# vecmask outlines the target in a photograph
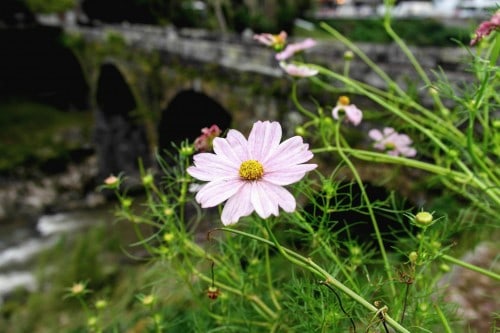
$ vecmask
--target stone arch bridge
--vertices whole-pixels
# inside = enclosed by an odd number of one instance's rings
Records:
[[[130,175],[138,172],[137,159],[141,158],[146,165],[151,165],[152,150],[164,151],[186,139],[191,141],[199,135],[201,128],[216,124],[223,129],[232,127],[246,132],[256,119],[280,120],[284,125],[286,135],[292,135],[294,124],[300,122],[300,116],[295,110],[289,98],[291,79],[282,73],[272,51],[256,43],[251,36],[218,36],[203,31],[191,30],[179,31],[169,28],[125,24],[88,27],[78,26],[65,27],[67,44],[72,48],[79,59],[91,88],[91,99],[95,115],[95,140],[99,164],[99,178],[122,171]],[[368,56],[390,75],[403,84],[412,81],[415,76],[408,61],[396,46],[361,44]],[[462,67],[464,50],[456,48],[426,48],[413,50],[426,70],[445,69],[451,79],[463,80],[465,73]],[[342,71],[345,46],[332,42],[320,42],[317,46],[304,54],[305,60],[326,65],[335,70]],[[355,59],[351,66],[351,76],[378,87],[383,87],[383,82],[363,63]],[[324,93],[314,98],[333,106],[337,97]],[[308,87],[298,86],[302,96],[307,103]]]

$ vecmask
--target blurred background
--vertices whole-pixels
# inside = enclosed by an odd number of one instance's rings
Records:
[[[392,43],[381,25],[386,6],[379,0],[99,0],[1,0],[0,8],[0,332],[56,332],[55,327],[70,327],[82,318],[73,316],[62,300],[61,294],[64,288],[81,279],[90,279],[95,289],[115,281],[118,286],[132,283],[122,276],[141,270],[123,254],[123,248],[135,239],[128,226],[113,229],[113,201],[110,195],[95,190],[108,175],[125,172],[129,175],[138,175],[138,158],[147,167],[154,167],[154,153],[186,139],[195,140],[201,128],[216,123],[223,129],[235,124],[246,129],[254,118],[286,118],[290,131],[301,120],[285,114],[290,108],[288,85],[276,68],[272,53],[251,41],[254,33],[286,31],[293,40],[312,36],[325,43],[309,58],[324,61],[333,55],[341,58],[345,49],[329,47],[327,35],[314,27],[322,20],[329,23],[353,41],[369,45],[380,61],[396,56],[382,53]],[[397,1],[391,9],[395,30],[414,47],[432,48],[436,54],[446,52],[448,58],[457,58],[459,43],[467,44],[478,22],[487,18],[496,5],[494,0],[438,0],[434,1]],[[461,69],[458,59],[441,61],[432,54],[430,68]],[[135,185],[132,177],[130,185],[132,193]],[[219,83],[213,77],[223,78]]]

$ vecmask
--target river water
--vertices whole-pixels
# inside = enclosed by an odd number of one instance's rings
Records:
[[[48,249],[55,244],[61,236],[77,232],[84,232],[88,227],[108,223],[112,219],[110,206],[89,210],[81,210],[40,216],[35,222],[27,221],[18,221],[0,224],[0,306],[8,295],[18,288],[24,288],[29,291],[34,291],[38,288],[34,270],[37,257],[42,251]]]

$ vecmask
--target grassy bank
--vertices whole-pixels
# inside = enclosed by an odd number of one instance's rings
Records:
[[[69,112],[60,110],[48,105],[25,101],[12,100],[0,102],[0,123],[2,130],[0,134],[0,173],[5,173],[20,168],[39,167],[49,160],[69,160],[71,156],[70,151],[77,149],[89,142],[92,117],[91,112]]]

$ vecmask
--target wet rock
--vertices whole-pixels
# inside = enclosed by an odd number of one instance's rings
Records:
[[[458,307],[457,312],[458,317],[462,319],[463,325],[472,332],[491,332],[500,325],[500,319],[493,314],[500,312],[500,300],[497,295],[500,295],[500,283],[491,278],[468,269],[456,265],[451,272],[441,281],[440,285],[447,287],[445,299],[449,302],[455,303]],[[482,242],[474,250],[468,253],[461,259],[466,262],[496,272],[500,272],[500,263],[497,258],[500,249],[499,245],[487,242]]]

